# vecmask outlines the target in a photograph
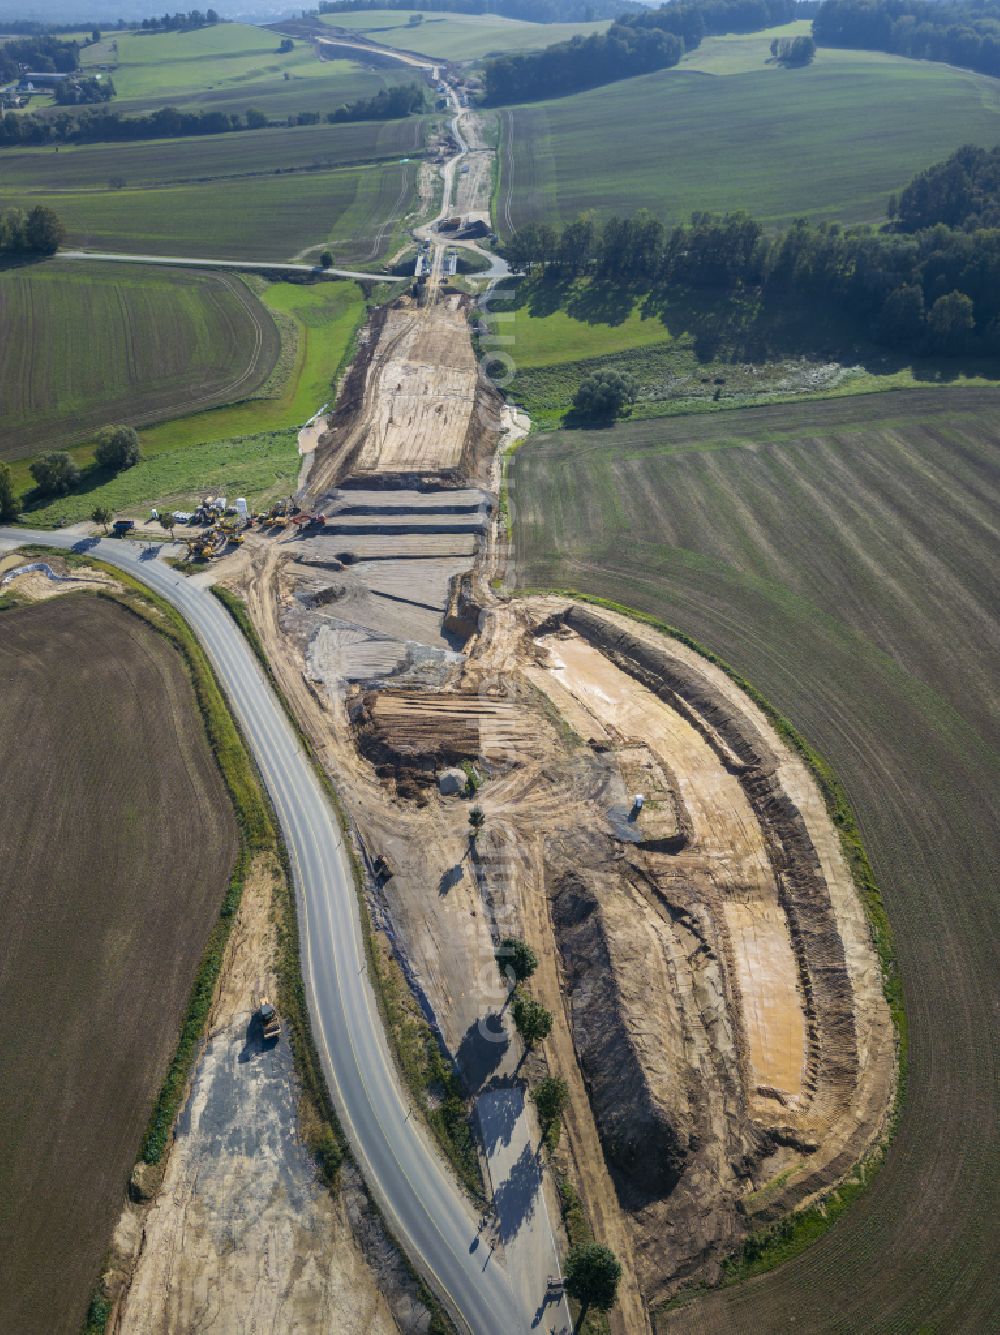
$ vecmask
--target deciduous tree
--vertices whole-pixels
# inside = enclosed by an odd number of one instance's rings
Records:
[[[98,432],[95,459],[100,467],[116,472],[133,467],[139,460],[139,438],[134,428],[123,425],[110,425],[103,428]]]
[[[29,469],[38,490],[44,496],[65,495],[79,482],[79,469],[69,453],[57,451],[44,454],[32,462]]]

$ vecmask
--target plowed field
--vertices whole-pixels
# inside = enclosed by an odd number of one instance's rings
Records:
[[[0,771],[5,779],[0,834],[0,1011],[5,1016],[3,1074],[0,1086],[0,1232],[4,1254],[0,1328],[23,1335],[59,1335],[79,1331],[157,1090],[164,1076],[202,949],[219,908],[236,849],[236,831],[224,786],[208,746],[183,662],[165,639],[114,604],[80,592],[0,613]]]
[[[999,556],[1000,398],[995,392],[938,390],[751,410],[536,437],[517,454],[512,472],[518,581],[523,585],[572,587],[645,610],[699,639],[753,681],[832,763],[849,791],[896,936],[910,1029],[910,1087],[889,1159],[868,1191],[812,1249],[762,1279],[713,1294],[660,1320],[663,1329],[693,1331],[983,1331],[995,1322],[993,1236],[999,1203],[993,1140],[997,1042],[990,999],[996,976],[998,828],[1000,821],[1000,710],[993,675],[1000,648],[995,575]]]

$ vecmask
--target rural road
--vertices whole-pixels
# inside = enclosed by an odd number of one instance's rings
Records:
[[[80,539],[79,534],[0,528],[0,552],[28,542],[84,552],[122,569],[168,600],[186,619],[206,649],[250,747],[274,805],[288,850],[299,912],[303,971],[314,1034],[329,1085],[350,1146],[394,1235],[449,1307],[460,1327],[478,1335],[503,1335],[552,1329],[547,1321],[532,1322],[544,1294],[517,1294],[498,1258],[482,1247],[473,1210],[432,1147],[401,1086],[385,1038],[365,960],[360,911],[338,822],[316,775],[246,641],[222,605],[208,592],[155,559],[144,559],[142,546],[121,540]]]
[[[124,253],[61,249],[54,258],[58,260],[78,260],[149,264],[163,266],[286,272],[317,274],[374,282],[388,281],[392,282],[407,281],[397,276],[383,273],[355,271],[288,262],[228,260]]]

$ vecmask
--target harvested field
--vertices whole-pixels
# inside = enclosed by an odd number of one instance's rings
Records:
[[[0,959],[0,1005],[18,1021],[7,1027],[0,1127],[5,1150],[0,1176],[0,1230],[5,1240],[5,1278],[0,1305],[5,1330],[51,1334],[79,1330],[154,1100],[172,1050],[202,948],[217,914],[236,849],[236,830],[223,784],[207,745],[191,687],[176,650],[144,623],[104,599],[76,593],[0,614],[0,766],[5,777],[5,816],[0,843],[0,903],[6,928]]]
[[[995,393],[971,390],[902,393],[861,400],[795,405],[536,438],[518,453],[513,470],[518,578],[522,584],[572,586],[640,608],[698,638],[752,680],[833,764],[855,808],[894,931],[905,990],[910,1039],[909,1095],[885,1164],[869,1189],[816,1245],[767,1277],[708,1296],[661,1318],[663,1329],[714,1332],[809,1329],[982,1331],[994,1320],[993,1224],[999,1205],[993,1145],[996,1042],[987,1001],[996,971],[996,882],[1000,732],[993,668],[1000,650],[995,581],[1000,440]]]
[[[0,344],[0,397],[5,408],[0,457],[11,458],[83,440],[107,422],[140,424],[249,397],[266,381],[279,355],[279,334],[267,309],[236,275],[82,264],[20,268],[0,272],[0,318],[6,335]]]

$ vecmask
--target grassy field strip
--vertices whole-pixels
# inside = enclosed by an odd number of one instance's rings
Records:
[[[573,38],[606,31],[611,20],[579,23],[535,23],[487,14],[442,13],[402,10],[371,10],[354,13],[341,13],[323,16],[322,21],[331,26],[349,30],[378,44],[427,56],[457,61],[477,60],[494,53],[535,50]],[[418,12],[423,20],[416,26],[410,26],[410,16]]]
[[[998,393],[968,389],[867,397],[621,426],[609,431],[535,436],[515,455],[512,472],[518,580],[526,586],[571,587],[640,609],[704,643],[752,682],[830,760],[856,813],[895,935],[908,1013],[911,1057],[908,1095],[894,1142],[875,1181],[816,1245],[754,1286],[735,1286],[662,1316],[658,1328],[711,1334],[736,1329],[919,1329],[980,1330],[991,1325],[993,1301],[992,1221],[1000,1204],[993,1162],[991,1105],[995,1062],[985,1016],[996,929],[995,872],[1000,784],[1000,719],[990,675],[1000,649],[995,603]]]
[[[699,354],[699,332],[725,315],[706,295],[693,302],[678,293],[670,300],[625,291],[615,285],[584,280],[570,281],[551,279],[520,284],[515,300],[507,309],[514,319],[496,320],[493,330],[511,338],[515,374],[506,391],[530,416],[535,429],[552,429],[561,423],[582,380],[595,370],[608,368],[632,373],[640,388],[630,414],[633,420],[694,413],[730,411],[734,408],[938,385],[988,386],[1000,383],[997,365],[989,359],[954,360],[895,356],[875,344],[860,345],[855,331],[844,326],[836,309],[821,310],[816,304],[805,311],[773,302],[761,307],[748,344],[760,349],[755,360],[745,347],[723,348],[711,359]]]
[[[5,193],[16,191],[50,194],[77,191],[107,191],[113,197],[124,192],[109,185],[112,178],[124,182],[127,190],[153,186],[195,184],[303,170],[327,170],[374,163],[408,156],[422,149],[426,130],[426,119],[418,116],[402,120],[264,129],[249,132],[125,143],[13,149],[3,150]]]
[[[0,317],[7,335],[0,344],[0,383],[3,387],[4,417],[0,457],[12,458],[84,439],[97,427],[118,419],[135,425],[250,395],[261,388],[278,359],[279,333],[264,306],[236,275],[82,263],[74,266],[38,265],[0,271]]]
[[[991,146],[1000,136],[1000,86],[997,81],[942,65],[823,48],[808,68],[788,70],[771,66],[718,78],[679,67],[544,103],[514,108],[513,151],[517,191],[510,208],[514,227],[539,219],[566,222],[588,208],[603,217],[649,208],[665,221],[684,221],[695,210],[723,211],[741,208],[774,225],[799,217],[856,222],[883,218],[888,197],[918,171],[967,142]],[[663,127],[655,134],[634,134],[636,124]]]
[[[307,247],[329,243],[344,266],[370,253],[370,240],[385,218],[364,208],[365,200],[380,201],[387,192],[395,200],[407,167],[397,162],[295,175],[292,179],[272,174],[200,184],[91,193],[80,191],[49,195],[38,193],[13,195],[11,203],[28,208],[40,203],[55,209],[66,223],[70,247],[147,254],[183,254],[195,258],[287,261]],[[363,231],[365,243],[351,239]]]
[[[683,56],[677,68],[722,76],[759,71],[770,61],[770,42],[776,38],[792,38],[799,35],[811,35],[811,20],[805,19],[751,33],[735,33],[722,36],[703,38],[699,46]]]

